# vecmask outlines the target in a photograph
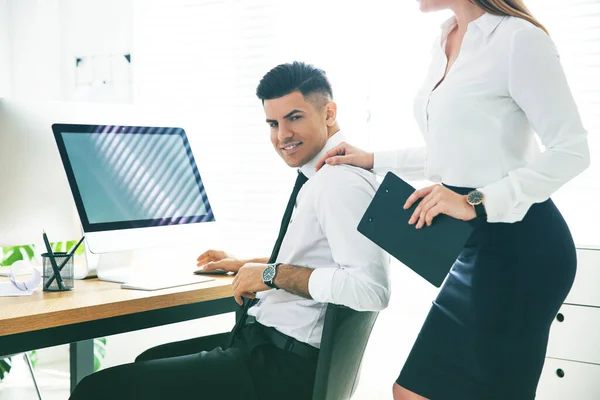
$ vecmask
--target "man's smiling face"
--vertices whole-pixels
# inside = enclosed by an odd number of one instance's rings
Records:
[[[272,143],[277,152],[290,167],[300,167],[312,160],[324,147],[328,139],[327,108],[327,100],[323,101],[321,96],[317,94],[305,98],[300,91],[295,91],[282,97],[263,101],[266,117],[266,121],[270,126]]]

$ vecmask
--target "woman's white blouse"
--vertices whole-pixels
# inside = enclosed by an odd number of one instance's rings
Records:
[[[427,179],[453,186],[476,188],[484,192],[488,222],[514,222],[522,220],[532,204],[545,201],[559,188],[590,165],[587,137],[552,40],[545,32],[523,19],[486,14],[468,25],[459,56],[442,83],[433,90],[444,74],[448,62],[444,50],[447,36],[457,23],[454,17],[442,25],[442,34],[433,47],[433,60],[422,88],[416,96],[414,111],[427,146],[375,153],[374,170],[380,174],[390,170],[407,179]],[[535,130],[545,150],[541,151],[534,135]]]

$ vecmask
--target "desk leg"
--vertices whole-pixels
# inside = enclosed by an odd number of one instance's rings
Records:
[[[94,347],[93,340],[86,340],[82,341],[76,342],[70,344],[70,385],[71,393],[73,392],[77,384],[85,377],[93,373],[94,369]]]

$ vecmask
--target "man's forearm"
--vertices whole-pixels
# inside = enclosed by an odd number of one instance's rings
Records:
[[[310,299],[313,299],[309,292],[309,280],[312,273],[313,269],[305,267],[295,266],[284,264],[280,264],[277,270],[277,274],[274,280],[274,282],[279,288],[296,295]]]

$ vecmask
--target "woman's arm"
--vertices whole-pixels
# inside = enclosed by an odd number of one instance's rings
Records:
[[[485,206],[489,222],[514,222],[522,220],[532,204],[545,201],[559,188],[587,168],[590,162],[587,133],[583,126],[553,42],[547,34],[538,28],[526,28],[516,32],[512,41],[509,57],[509,92],[516,103],[525,113],[532,127],[539,136],[546,149],[531,164],[510,172],[506,178],[479,189],[485,194]]]
[[[329,151],[316,163],[316,170],[318,170],[325,164],[331,165],[346,164],[356,166],[368,170],[372,170],[379,175],[385,175],[389,170],[400,176],[409,180],[425,180],[424,176],[426,161],[426,146],[414,147],[390,151],[371,153],[360,149],[346,143],[342,143]]]
[[[426,153],[427,154],[425,145],[419,147],[413,147],[389,151],[375,152],[374,156],[373,171],[378,175],[384,175],[389,171],[393,172],[398,175],[408,180],[425,180]]]

